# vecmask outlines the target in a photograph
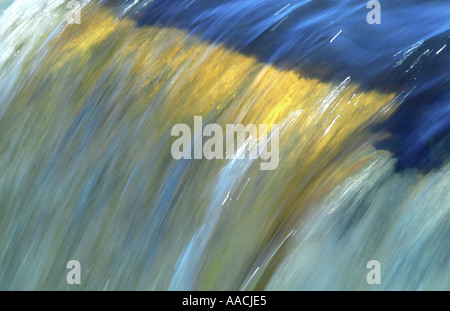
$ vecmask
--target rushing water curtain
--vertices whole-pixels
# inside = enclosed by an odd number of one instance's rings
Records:
[[[268,1],[238,0],[50,1],[0,1],[0,290],[48,290],[247,290],[258,289],[285,290],[379,290],[449,290],[450,194],[450,52],[450,4],[445,1],[381,1],[381,23],[367,23],[369,9],[366,1]],[[75,288],[66,278],[74,260],[81,265],[81,284]],[[382,276],[375,286],[368,281],[369,262],[379,262]]]

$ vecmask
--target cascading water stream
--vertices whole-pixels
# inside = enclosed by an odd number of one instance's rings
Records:
[[[82,264],[82,290],[233,290],[246,289],[295,290],[430,289],[449,290],[450,186],[449,145],[450,65],[450,5],[444,1],[412,2],[405,8],[398,0],[382,6],[382,24],[367,25],[365,2],[295,1],[162,1],[81,1],[81,24],[67,24],[67,0],[0,0],[0,290],[68,290],[66,263],[74,258]],[[173,159],[171,127],[181,123],[193,128],[195,116],[202,116],[204,124],[279,124],[279,162],[276,170],[261,170],[262,159]],[[378,260],[382,265],[382,283],[375,288],[366,282],[367,261]],[[248,136],[238,152],[261,147]]]

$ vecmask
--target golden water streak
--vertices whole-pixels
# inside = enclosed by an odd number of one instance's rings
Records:
[[[337,158],[351,143],[366,138],[362,135],[367,125],[388,117],[394,94],[383,94],[375,91],[365,92],[349,79],[337,85],[304,76],[299,72],[282,70],[220,45],[213,45],[181,30],[155,26],[137,28],[133,20],[119,19],[107,8],[90,5],[83,8],[82,25],[69,25],[50,42],[45,58],[14,100],[1,127],[5,134],[1,142],[2,151],[13,150],[16,162],[28,163],[28,183],[39,189],[39,185],[32,178],[42,172],[54,149],[64,142],[61,134],[70,131],[71,121],[86,112],[96,115],[93,125],[83,124],[75,130],[80,132],[67,144],[58,163],[62,169],[82,163],[84,170],[54,176],[53,209],[63,208],[55,233],[64,234],[64,223],[68,223],[90,173],[109,153],[114,143],[127,144],[128,150],[114,150],[121,154],[115,168],[118,180],[117,188],[103,203],[107,209],[95,228],[86,228],[95,233],[96,239],[79,244],[78,249],[94,249],[91,259],[112,258],[114,251],[105,245],[114,241],[114,236],[105,236],[113,225],[125,226],[116,219],[128,216],[122,205],[133,190],[143,186],[136,182],[129,189],[125,176],[129,176],[139,162],[154,167],[147,179],[145,197],[139,199],[152,210],[156,210],[157,198],[174,162],[170,155],[170,128],[177,123],[193,124],[193,115],[203,115],[204,123],[280,124],[284,125],[280,141],[280,164],[277,170],[270,172],[259,171],[259,163],[253,164],[243,177],[240,187],[251,177],[239,200],[236,193],[223,212],[218,227],[221,231],[214,232],[196,287],[203,289],[238,288],[262,250],[274,243],[273,235],[285,225],[292,226],[305,208],[310,206],[343,179],[347,173],[337,172]],[[134,286],[167,288],[183,245],[187,245],[215,194],[204,190],[217,183],[217,176],[227,161],[199,161],[189,171],[193,180],[186,179],[179,210],[169,220],[170,227],[178,225],[181,232],[174,232],[164,240],[150,269]],[[90,277],[102,280],[107,272],[106,267],[93,271]],[[37,189],[35,205],[42,206],[49,203]],[[21,133],[17,146],[28,146],[26,150],[14,150],[14,138]],[[7,176],[20,176],[18,168],[7,168]],[[64,247],[59,235],[54,235],[55,244]],[[11,190],[12,197],[19,196],[20,190]],[[146,230],[143,224],[133,230]],[[61,185],[61,178],[71,179]],[[148,216],[150,211],[142,211],[143,216]],[[81,149],[86,139],[90,143]],[[111,285],[121,286],[119,281]]]

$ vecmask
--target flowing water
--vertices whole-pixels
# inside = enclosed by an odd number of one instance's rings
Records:
[[[254,289],[289,290],[371,290],[450,289],[449,259],[450,223],[450,2],[438,1],[381,2],[381,25],[368,25],[366,1],[268,0],[211,1],[201,0],[82,1],[80,24],[67,24],[67,0],[0,0],[0,289],[115,290],[250,290]],[[171,154],[171,127],[179,123],[193,124],[194,116],[203,116],[203,124],[280,124],[279,167],[271,171],[260,170],[261,159],[175,160]],[[368,285],[366,262],[377,259],[381,265],[381,285]],[[68,260],[81,262],[82,285],[67,285]]]

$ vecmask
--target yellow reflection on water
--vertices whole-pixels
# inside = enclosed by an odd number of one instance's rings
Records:
[[[95,226],[87,229],[106,234],[111,226],[126,229],[131,223],[121,204],[139,187],[145,187],[143,202],[148,202],[149,209],[156,210],[156,199],[163,189],[163,182],[171,176],[170,140],[168,136],[173,125],[180,123],[193,124],[193,116],[202,115],[205,123],[280,124],[282,128],[280,140],[280,165],[274,172],[260,172],[258,163],[243,173],[241,187],[249,180],[247,187],[231,194],[229,205],[222,213],[210,241],[196,287],[208,289],[237,288],[263,249],[277,243],[275,233],[282,229],[288,233],[305,208],[310,207],[358,166],[370,159],[371,155],[340,167],[339,157],[346,149],[371,135],[363,135],[368,125],[388,117],[394,95],[362,90],[349,78],[336,84],[305,76],[300,72],[283,70],[223,46],[203,41],[183,30],[156,26],[137,27],[133,20],[119,19],[107,8],[90,5],[83,9],[82,24],[68,26],[50,42],[46,55],[31,79],[25,82],[9,112],[10,126],[2,125],[11,133],[21,132],[26,127],[33,130],[21,138],[22,145],[30,147],[26,154],[18,155],[17,162],[22,157],[44,162],[50,160],[50,151],[64,139],[59,135],[68,131],[70,123],[84,113],[93,115],[93,122],[82,125],[83,131],[61,150],[68,157],[60,159],[61,169],[78,161],[90,169],[75,171],[68,182],[55,181],[55,197],[59,195],[67,210],[61,218],[68,223],[71,209],[81,195],[92,170],[98,169],[97,162],[111,154],[120,154],[120,160],[116,160],[117,191],[110,192],[104,204],[109,208]],[[196,164],[181,196],[185,199],[169,222],[170,229],[148,275],[154,288],[169,287],[170,278],[181,252],[189,241],[214,198],[218,175],[228,162],[220,160]],[[151,181],[146,184],[128,183],[125,177],[134,174],[137,163],[147,163],[155,168],[146,178]],[[98,244],[94,255],[100,262],[105,254],[114,255],[105,239],[112,243],[113,237],[106,236],[90,243]],[[94,276],[101,280],[107,276],[107,267],[95,270]],[[126,150],[112,148],[127,141],[132,145]],[[42,136],[46,138],[46,149],[40,149]],[[136,286],[146,285],[144,275]],[[41,163],[33,167],[31,171],[43,169]],[[25,118],[20,112],[33,109]],[[126,219],[125,223],[116,223],[117,219]],[[142,224],[134,230],[146,230]],[[142,219],[149,216],[144,209]],[[65,228],[58,228],[60,237]],[[120,280],[110,284],[120,286]],[[11,175],[19,174],[11,168]],[[12,144],[12,139],[2,144]],[[155,158],[155,150],[161,153]]]

